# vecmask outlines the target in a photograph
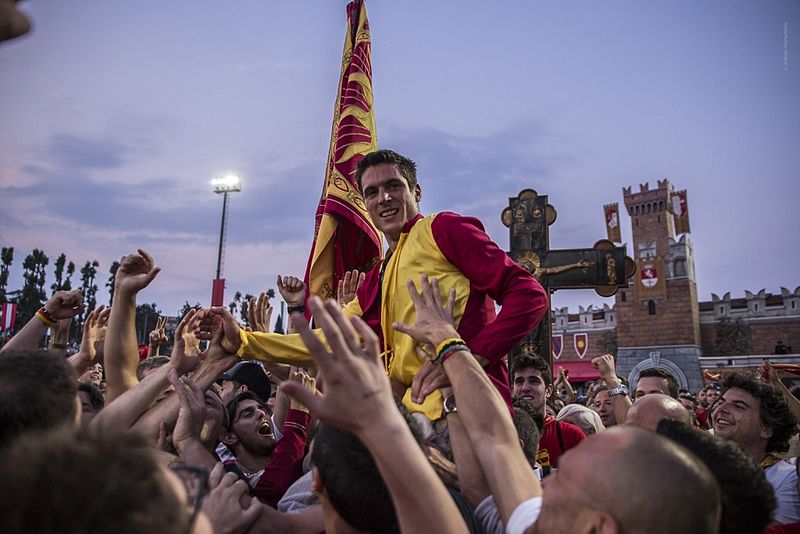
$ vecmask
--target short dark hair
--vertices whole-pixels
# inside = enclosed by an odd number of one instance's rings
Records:
[[[355,529],[370,532],[386,532],[396,526],[397,520],[390,494],[369,451],[361,441],[353,434],[321,422],[318,427],[311,458],[320,475],[330,503],[343,520]]]
[[[679,386],[675,377],[668,371],[662,368],[650,368],[640,371],[639,379],[649,377],[662,378],[667,380],[669,396],[675,399],[678,399],[679,393]]]
[[[78,389],[76,376],[65,358],[42,350],[32,349],[28,350],[10,350],[0,354],[0,435],[0,446],[9,443],[22,433],[28,431],[44,431],[76,421],[77,409],[76,397]]]
[[[140,361],[137,367],[136,374],[139,381],[143,380],[145,372],[154,369],[161,367],[167,364],[171,361],[169,357],[160,355],[158,356],[149,357]]]
[[[3,452],[3,460],[0,464],[0,480],[14,489],[0,498],[0,531],[9,534],[60,532],[113,532],[117,534],[131,534],[145,532],[185,533],[190,526],[186,506],[161,468],[153,447],[141,435],[118,432],[93,432],[59,429],[44,435],[25,435]]]
[[[236,412],[240,403],[246,400],[254,400],[267,414],[271,414],[271,411],[267,405],[252,391],[245,391],[238,394],[230,401],[226,407],[227,417],[223,422],[226,431],[231,431],[234,422],[236,418]]]
[[[766,452],[786,452],[789,448],[789,440],[797,431],[797,419],[791,412],[787,402],[778,388],[772,385],[759,381],[753,373],[732,372],[725,377],[723,384],[723,393],[729,389],[734,388],[742,389],[760,400],[759,416],[762,424],[769,426],[773,430],[773,434],[767,443]]]
[[[78,392],[84,392],[88,395],[90,403],[95,412],[98,412],[104,408],[105,404],[105,400],[102,393],[98,387],[91,383],[85,382],[78,382]]]
[[[410,159],[392,150],[386,149],[382,149],[367,154],[362,158],[357,167],[354,177],[359,191],[363,193],[362,182],[363,173],[369,168],[381,164],[392,164],[397,165],[398,171],[405,179],[410,190],[413,191],[417,184],[416,169],[416,163]]]
[[[765,478],[763,471],[753,459],[732,441],[717,438],[707,433],[689,427],[675,420],[663,419],[658,423],[657,432],[686,448],[703,462],[712,474],[720,488],[722,507],[720,534],[748,534],[754,532],[762,532],[771,521],[771,516],[777,505],[772,488]]]
[[[545,386],[550,386],[553,382],[552,371],[547,361],[542,356],[526,353],[522,353],[513,358],[510,368],[511,379],[512,384],[516,374],[519,370],[533,367],[541,372]]]
[[[540,439],[540,431],[538,423],[534,417],[530,403],[517,397],[513,397],[512,402],[514,409],[513,421],[519,437],[522,442],[522,448],[525,456],[532,468],[535,468]]]

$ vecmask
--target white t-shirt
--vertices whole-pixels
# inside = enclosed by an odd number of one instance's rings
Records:
[[[774,490],[777,503],[777,508],[774,515],[774,521],[781,523],[790,523],[800,521],[800,495],[798,495],[798,479],[795,465],[786,461],[782,460],[777,463],[764,470],[765,477],[772,486]]]

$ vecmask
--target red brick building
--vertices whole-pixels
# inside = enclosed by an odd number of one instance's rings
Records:
[[[800,363],[800,335],[800,287],[792,291],[782,287],[780,294],[772,294],[763,289],[756,293],[745,291],[745,298],[731,298],[729,292],[721,298],[714,294],[710,302],[698,302],[692,245],[689,234],[688,210],[685,191],[677,191],[666,179],[657,181],[657,188],[651,190],[648,184],[641,184],[639,192],[633,193],[630,188],[623,188],[624,204],[629,215],[633,238],[632,251],[627,252],[636,260],[637,270],[629,287],[616,292],[614,306],[580,308],[577,314],[572,314],[565,308],[553,310],[554,372],[560,367],[568,368],[572,382],[580,382],[598,377],[589,364],[591,359],[617,346],[617,372],[634,386],[641,371],[653,367],[665,368],[673,373],[682,387],[694,391],[703,384],[702,372],[757,366],[764,357],[787,363]],[[718,343],[717,336],[722,324],[739,339],[739,344]],[[787,349],[789,354],[773,355],[777,348],[781,352]]]

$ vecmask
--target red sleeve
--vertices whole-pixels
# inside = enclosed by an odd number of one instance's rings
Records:
[[[282,435],[265,469],[255,488],[255,495],[264,503],[274,508],[292,483],[301,477],[307,431],[310,423],[310,415],[302,411],[289,409],[281,431]]]
[[[467,306],[485,306],[486,295],[503,307],[497,317],[470,336],[469,346],[474,353],[496,362],[509,352],[520,340],[537,326],[544,316],[549,304],[545,290],[533,276],[515,263],[489,238],[478,219],[460,216],[453,213],[445,212],[437,215],[432,223],[432,234],[445,258],[470,280],[470,295]],[[464,335],[460,324],[459,332]],[[471,325],[462,325],[469,329]]]

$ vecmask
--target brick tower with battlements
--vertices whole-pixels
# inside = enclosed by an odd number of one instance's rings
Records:
[[[668,179],[657,181],[657,188],[651,190],[647,183],[641,184],[639,192],[633,193],[630,187],[623,189],[624,202],[631,221],[633,241],[632,246],[637,268],[630,287],[616,293],[617,345],[617,371],[620,376],[627,377],[633,389],[642,370],[653,367],[665,368],[675,375],[681,387],[693,391],[702,386],[702,378],[698,359],[701,354],[700,317],[691,241],[689,237],[688,211],[685,191],[676,192]]]

